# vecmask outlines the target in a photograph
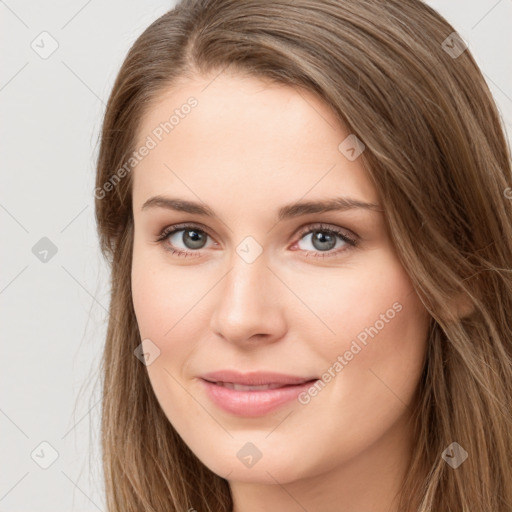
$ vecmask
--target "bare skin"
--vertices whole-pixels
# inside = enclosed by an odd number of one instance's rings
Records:
[[[135,231],[132,276],[133,298],[141,339],[150,339],[161,353],[146,369],[156,396],[170,422],[198,458],[215,473],[228,480],[234,500],[234,512],[277,510],[289,512],[395,512],[395,497],[414,445],[408,420],[425,358],[428,316],[396,254],[385,225],[382,210],[358,208],[314,213],[278,220],[278,209],[296,202],[348,197],[380,206],[378,194],[359,157],[351,161],[337,147],[349,135],[325,104],[309,93],[247,77],[221,74],[212,82],[213,77],[198,77],[162,94],[144,117],[138,135],[138,145],[173,111],[194,95],[198,103],[133,170],[133,208]],[[312,391],[264,415],[246,418],[222,410],[206,395],[200,374],[223,369],[268,371],[321,378],[330,369],[331,380],[318,392]],[[157,207],[141,209],[145,202],[157,195],[198,202],[216,212],[214,217]],[[236,454],[249,442],[261,452],[261,458],[249,468]],[[159,242],[155,241],[166,227],[184,223],[193,225]],[[202,231],[204,246],[192,245],[189,230]],[[356,246],[325,230],[320,223],[356,240]],[[314,242],[311,227],[324,234],[323,245]],[[186,256],[170,253],[169,247],[188,252]],[[250,263],[239,254],[259,255]]]

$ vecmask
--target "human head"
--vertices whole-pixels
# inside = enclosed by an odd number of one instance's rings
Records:
[[[502,193],[510,183],[510,161],[499,118],[485,83],[467,49],[455,59],[441,47],[453,29],[433,11],[420,2],[294,2],[290,4],[246,2],[186,2],[158,20],[138,39],[122,67],[107,108],[98,163],[97,191],[109,181],[114,186],[96,202],[102,248],[112,262],[112,307],[104,361],[105,381],[109,391],[104,400],[105,461],[113,481],[122,482],[124,491],[149,499],[152,482],[175,478],[176,496],[187,465],[197,468],[195,487],[209,504],[216,501],[199,482],[208,481],[218,501],[228,507],[227,484],[204,467],[185,445],[159,407],[145,368],[132,354],[141,341],[130,281],[134,235],[132,190],[137,164],[119,180],[111,179],[140,145],[143,122],[161,101],[163,94],[222,71],[266,80],[271,86],[279,84],[310,92],[309,101],[316,97],[345,131],[356,136],[366,146],[357,160],[378,193],[391,243],[418,299],[430,316],[426,359],[419,383],[415,432],[419,449],[411,463],[416,480],[410,479],[410,488],[432,470],[431,489],[446,479],[446,489],[458,484],[439,456],[453,436],[476,456],[459,468],[465,482],[478,481],[476,436],[484,435],[474,426],[493,421],[496,437],[500,426],[497,404],[484,390],[493,377],[477,364],[485,356],[503,354],[506,335],[500,315],[510,304],[510,284],[498,270],[507,267],[511,236],[503,238],[501,228],[510,231],[510,204]],[[121,399],[131,389],[134,407],[128,411]],[[126,446],[113,445],[113,435],[125,432]],[[163,468],[170,462],[182,469],[167,476]],[[481,408],[468,409],[465,393]],[[493,411],[487,421],[480,415],[484,406]],[[139,441],[150,430],[155,431],[154,440]],[[493,363],[506,375],[506,360]],[[169,503],[153,489],[151,499]],[[477,88],[463,88],[470,75]],[[431,504],[442,498],[432,491]],[[115,429],[113,411],[118,415]],[[125,476],[119,471],[124,462]]]

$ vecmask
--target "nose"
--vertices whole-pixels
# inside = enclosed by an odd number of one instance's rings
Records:
[[[283,285],[268,267],[265,259],[262,255],[253,262],[248,263],[235,254],[230,269],[218,285],[215,299],[215,304],[210,326],[213,333],[232,343],[248,346],[254,346],[255,342],[262,343],[272,343],[283,337],[286,331],[286,319],[284,314],[283,293]]]

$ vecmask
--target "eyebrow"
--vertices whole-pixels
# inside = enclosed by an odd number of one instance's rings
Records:
[[[298,202],[283,206],[278,211],[278,220],[281,221],[309,214],[320,213],[331,211],[343,211],[357,209],[372,211],[382,212],[380,205],[361,201],[350,197],[338,197],[319,201],[308,201]],[[147,200],[143,205],[141,210],[146,210],[156,208],[161,208],[209,217],[216,217],[215,212],[206,205],[198,202],[162,196],[154,196]]]

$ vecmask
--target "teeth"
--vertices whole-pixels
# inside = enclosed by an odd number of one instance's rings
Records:
[[[252,386],[233,383],[217,382],[217,384],[227,388],[239,391],[256,391],[261,390],[274,389],[284,387],[284,385],[280,384],[255,385]]]

